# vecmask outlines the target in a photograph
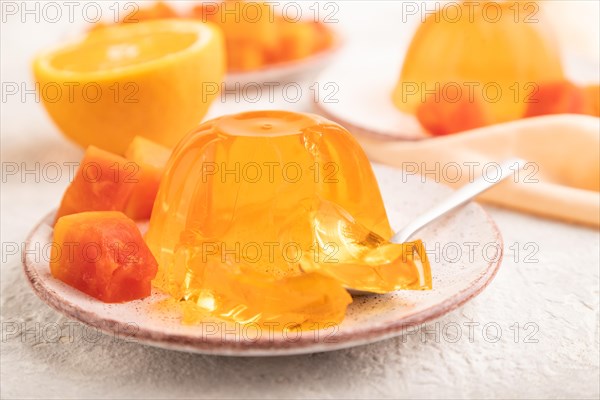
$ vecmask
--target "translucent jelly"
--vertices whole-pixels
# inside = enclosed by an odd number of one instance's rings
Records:
[[[185,301],[192,313],[233,319],[239,322],[283,321],[305,326],[307,322],[340,322],[351,299],[342,287],[381,292],[403,289],[427,289],[431,287],[429,266],[420,241],[407,246],[387,243],[392,233],[376,180],[368,160],[359,145],[344,128],[319,116],[280,111],[262,111],[226,116],[206,122],[179,143],[168,162],[154,207],[146,240],[160,264],[154,284],[178,299]]]
[[[504,122],[523,117],[528,104],[532,103],[540,85],[550,82],[560,82],[565,79],[559,49],[550,25],[544,18],[543,13],[535,13],[535,18],[529,18],[530,6],[540,7],[534,2],[497,1],[465,2],[450,2],[429,15],[418,28],[407,51],[399,79],[392,96],[394,104],[402,111],[415,114],[421,104],[434,103],[442,115],[456,109],[456,104],[475,103],[485,115],[484,122],[488,124]],[[475,127],[464,124],[462,119],[474,117],[457,110],[457,122],[449,121],[452,132]],[[443,107],[451,108],[444,113]]]

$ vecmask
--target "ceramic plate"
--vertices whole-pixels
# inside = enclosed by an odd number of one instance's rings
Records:
[[[328,82],[333,82],[337,85],[338,91],[333,101],[325,97],[319,99],[315,106],[317,112],[342,125],[355,134],[363,135],[376,136],[381,139],[396,140],[420,140],[432,137],[420,124],[415,116],[399,111],[392,102],[392,92],[397,82],[400,69],[398,62],[391,55],[387,53],[369,57],[356,57],[350,54],[327,67],[316,79],[323,85]],[[369,77],[366,80],[360,77]]]
[[[385,53],[364,55],[350,52],[330,65],[319,74],[316,81],[323,85],[330,82],[335,83],[338,90],[332,98],[322,95],[314,105],[316,112],[342,125],[354,134],[375,137],[381,140],[419,140],[435,138],[422,127],[414,115],[402,112],[396,108],[392,101],[392,93],[397,83],[404,59],[389,51],[390,45]],[[566,51],[563,58],[566,74],[573,81],[582,84],[591,84],[598,81],[598,65]]]
[[[74,319],[121,338],[170,349],[210,354],[241,356],[269,356],[327,351],[365,344],[400,335],[417,325],[439,317],[458,307],[476,295],[488,285],[497,271],[502,257],[502,238],[495,224],[481,206],[471,203],[427,227],[419,235],[425,242],[432,267],[433,291],[401,291],[390,294],[355,297],[354,302],[349,306],[345,320],[338,326],[323,326],[320,330],[282,333],[256,330],[251,326],[236,326],[215,320],[192,326],[180,324],[179,312],[159,306],[165,295],[156,293],[146,299],[120,304],[105,304],[78,291],[51,277],[49,271],[48,256],[43,254],[51,242],[53,213],[44,218],[31,233],[27,241],[23,257],[25,273],[36,294],[53,308]],[[448,195],[451,189],[433,182],[422,182],[420,177],[406,176],[399,170],[381,166],[374,167],[392,226],[397,229]],[[469,241],[477,244],[467,247]]]

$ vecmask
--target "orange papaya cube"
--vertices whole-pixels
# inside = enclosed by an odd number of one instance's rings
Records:
[[[258,44],[249,42],[239,42],[235,43],[227,43],[226,47],[227,49],[227,58],[228,70],[233,71],[249,71],[259,69],[265,65],[265,57],[263,49]]]
[[[219,4],[215,2],[208,3],[201,3],[192,7],[189,12],[189,17],[192,18],[201,20],[203,22],[210,22],[218,24],[220,20],[219,11]]]
[[[485,126],[491,123],[486,110],[485,105],[482,100],[475,98],[470,99],[467,95],[461,95],[456,99],[445,99],[443,95],[439,92],[438,96],[429,96],[423,103],[419,105],[416,112],[416,116],[418,120],[425,129],[432,134],[438,136],[451,134],[480,127]]]
[[[277,41],[277,28],[272,19],[273,10],[267,2],[246,1],[226,0],[227,1],[209,2],[195,6],[189,13],[189,17],[199,19],[203,22],[211,22],[218,25],[223,31],[227,43],[233,43],[250,42],[265,48],[274,47]]]
[[[163,1],[156,1],[153,5],[146,7],[142,7],[138,8],[124,17],[124,19],[120,22],[125,23],[135,23],[143,21],[158,19],[177,18],[178,16],[177,12],[171,7]]]
[[[588,85],[583,88],[584,92],[585,113],[593,116],[600,117],[600,85]]]
[[[111,211],[75,213],[59,218],[54,229],[53,245],[51,250],[50,269],[52,276],[81,291],[106,303],[113,303],[129,301],[146,297],[151,294],[151,282],[157,271],[157,262],[146,245],[136,224],[122,213]]]
[[[280,23],[280,42],[279,51],[280,61],[296,60],[304,58],[313,54],[318,43],[319,36],[318,32],[313,23],[307,22],[291,22],[281,18]]]
[[[135,186],[136,180],[134,164],[122,157],[90,145],[86,151],[73,180],[65,192],[56,216],[56,220],[63,216],[86,211],[123,211],[127,202]]]
[[[584,113],[584,94],[583,89],[567,81],[558,81],[539,84],[536,91],[530,96],[524,117],[530,117],[553,114],[558,114],[571,113],[580,114]]]
[[[130,144],[125,153],[126,159],[134,164],[136,172],[135,177],[136,183],[126,204],[124,213],[134,220],[146,219],[150,217],[162,175],[169,157],[171,153],[170,149],[140,136],[136,136]]]

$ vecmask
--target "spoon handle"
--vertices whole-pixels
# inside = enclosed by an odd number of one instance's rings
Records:
[[[500,167],[500,176],[494,179],[489,179],[484,176],[480,176],[472,182],[453,192],[450,196],[440,203],[426,212],[422,214],[402,229],[394,234],[390,241],[394,243],[404,243],[417,232],[435,220],[467,202],[479,194],[487,190],[505,179],[524,167],[525,161],[521,159],[511,159],[502,163]]]

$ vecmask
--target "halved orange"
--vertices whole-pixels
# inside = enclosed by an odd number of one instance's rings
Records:
[[[83,146],[93,145],[121,154],[137,134],[172,148],[181,137],[201,121],[221,84],[226,68],[224,41],[220,30],[211,24],[185,20],[156,20],[144,22],[115,25],[91,31],[83,38],[40,54],[34,60],[33,69],[43,103],[51,117],[66,136]]]

